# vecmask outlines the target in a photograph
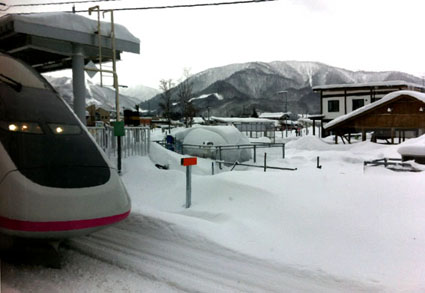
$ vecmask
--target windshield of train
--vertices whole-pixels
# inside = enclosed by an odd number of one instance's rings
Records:
[[[19,84],[25,87],[39,88],[43,89],[47,89],[49,88],[43,79],[42,79],[29,68],[20,62],[6,55],[0,54],[0,75],[2,78],[1,80],[7,83],[11,83],[16,85]]]

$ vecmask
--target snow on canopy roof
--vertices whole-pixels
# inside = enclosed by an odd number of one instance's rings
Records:
[[[13,21],[15,20],[31,24],[43,25],[50,27],[92,34],[97,30],[97,21],[74,13],[58,12],[49,12],[47,13],[17,14],[11,14],[4,17],[5,21]],[[140,40],[130,33],[128,29],[122,25],[116,24],[114,26],[116,38],[119,39],[136,43],[140,43]],[[106,36],[110,36],[111,32],[111,26],[109,22],[101,21],[101,35]]]
[[[325,125],[324,128],[326,129],[336,125],[353,117],[363,113],[379,106],[398,97],[402,95],[407,95],[412,97],[424,103],[425,103],[425,94],[416,91],[404,90],[400,90],[402,91],[397,91],[390,93],[386,95],[381,99],[357,109],[345,115],[336,118]]]
[[[273,120],[261,118],[248,118],[230,117],[232,118],[224,117],[216,117],[212,116],[210,120],[214,120],[218,122],[229,123],[275,123],[275,121]]]
[[[325,115],[323,114],[308,114],[307,117],[309,119],[313,119],[311,120],[316,119],[320,119],[325,117]]]
[[[259,115],[259,118],[272,118],[277,119],[281,118],[286,115],[287,116],[291,115],[290,114],[290,112],[287,113],[283,112],[264,112]]]
[[[354,88],[375,87],[380,87],[401,86],[406,86],[412,88],[425,88],[421,85],[420,85],[400,80],[397,80],[393,81],[388,81],[370,82],[364,83],[342,84],[336,84],[324,85],[316,86],[312,87],[313,91],[320,90],[346,88]]]

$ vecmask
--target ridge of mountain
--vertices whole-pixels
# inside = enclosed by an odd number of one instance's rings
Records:
[[[398,80],[412,83],[421,84],[422,79],[406,73],[395,71],[383,71],[379,72],[367,71],[353,71],[324,64],[319,62],[303,61],[274,61],[269,63],[263,62],[252,62],[232,64],[208,69],[193,75],[188,80],[192,85],[192,91],[195,98],[203,96],[203,99],[194,99],[194,105],[198,110],[198,115],[204,115],[227,116],[249,115],[254,108],[258,111],[290,111],[295,114],[318,113],[320,108],[318,95],[313,92],[312,87],[322,85],[359,83]],[[149,109],[154,113],[160,113],[159,105],[161,93],[140,104],[143,109]],[[172,97],[177,100],[177,86],[170,90]],[[278,94],[279,91],[287,91],[287,95]],[[223,98],[217,100],[217,95]],[[173,110],[178,112],[177,108]]]

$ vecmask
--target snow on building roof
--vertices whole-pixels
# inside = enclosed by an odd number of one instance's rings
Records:
[[[292,113],[288,112],[286,113],[284,112],[264,112],[259,115],[259,118],[279,119],[283,117],[284,116],[288,116]]]
[[[204,118],[202,117],[193,117],[192,120],[193,123],[197,124],[201,124],[205,122]]]
[[[19,14],[14,14],[6,15],[2,20],[6,22],[11,21],[15,21],[22,22],[34,25],[40,25],[53,28],[92,34],[97,31],[97,21],[74,13],[56,12],[49,12],[47,13]],[[127,41],[136,43],[140,43],[140,40],[130,33],[127,28],[116,23],[114,26],[116,38]],[[101,21],[101,35],[106,36],[110,36],[111,32],[111,26],[109,22]]]
[[[397,91],[390,93],[386,95],[381,99],[357,109],[345,115],[336,118],[325,125],[324,128],[326,129],[334,126],[353,117],[363,113],[379,106],[398,97],[402,95],[407,95],[425,103],[425,94],[415,91],[405,90]]]
[[[331,89],[348,88],[354,88],[375,87],[383,87],[402,86],[406,86],[410,88],[425,88],[421,85],[399,80],[394,80],[396,81],[388,81],[370,82],[364,83],[342,84],[335,84],[314,86],[312,91],[323,90]]]
[[[308,113],[307,118],[312,120],[317,119],[321,119],[325,117],[325,115],[323,114],[309,114]]]
[[[212,116],[210,119],[218,122],[229,123],[275,123],[275,121],[274,120],[258,118],[248,118],[230,117],[232,118],[224,117],[216,117]]]

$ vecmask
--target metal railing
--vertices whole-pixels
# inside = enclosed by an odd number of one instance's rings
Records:
[[[205,145],[183,144],[179,144],[177,143],[170,145],[163,141],[156,141],[160,144],[169,149],[181,154],[188,154],[193,153],[189,150],[203,150],[203,155],[209,158],[219,160],[223,160],[223,153],[231,151],[240,150],[245,150],[252,151],[253,162],[256,163],[257,157],[257,150],[264,148],[282,148],[282,158],[285,158],[285,143],[256,143],[236,145]]]
[[[137,155],[141,156],[145,156],[149,154],[150,148],[150,129],[147,127],[125,127],[125,136],[123,136],[121,140],[122,144],[121,148],[122,152],[122,157],[127,157]],[[104,151],[109,158],[117,157],[117,140],[113,132],[113,127],[87,127],[88,131],[93,137],[97,143]]]
[[[241,122],[237,122],[232,124],[242,133],[251,138],[256,138],[267,137],[273,141],[274,143],[276,137],[275,133],[275,129],[274,122],[268,123],[251,123]]]
[[[378,159],[370,161],[364,161],[363,164],[363,171],[364,173],[366,167],[369,166],[383,166],[394,171],[411,171],[416,172],[421,170],[419,170],[415,169],[409,161],[403,161],[402,159],[398,158],[381,158],[383,159]]]

